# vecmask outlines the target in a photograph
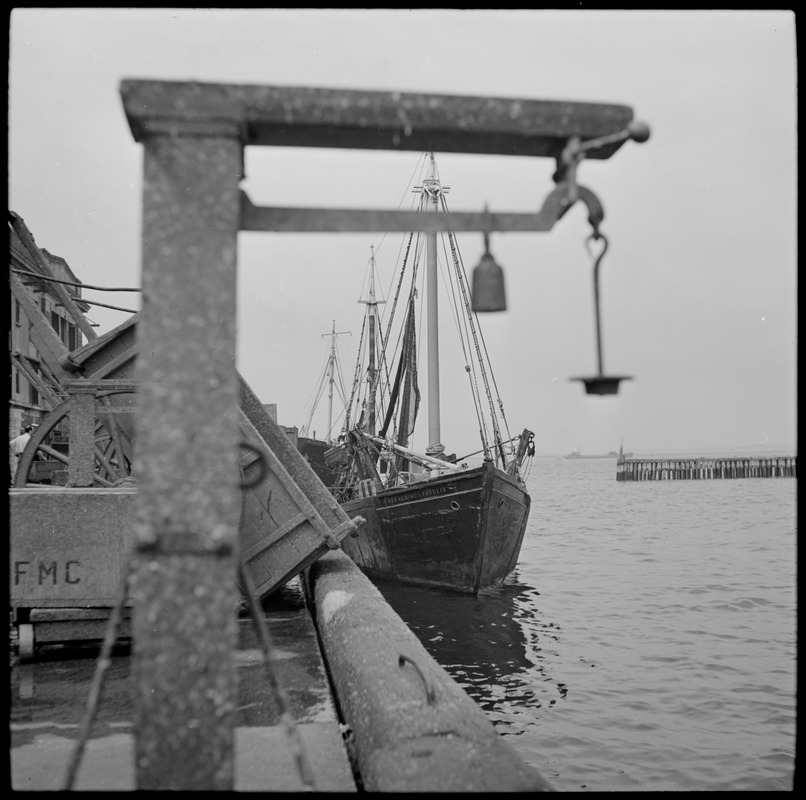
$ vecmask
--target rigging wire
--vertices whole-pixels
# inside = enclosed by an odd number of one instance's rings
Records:
[[[466,314],[460,314],[457,300],[460,290],[459,286],[454,290],[455,283],[459,284],[459,279],[447,266],[445,270],[440,270],[440,274],[446,287],[446,292],[450,300],[455,326],[462,349],[467,374],[479,429],[479,433],[484,452],[489,451],[487,425],[482,408],[476,373],[476,366],[474,360],[468,356],[468,348],[470,341],[468,330]],[[450,262],[444,236],[440,238],[440,243],[443,247],[444,261],[446,265]]]
[[[414,254],[411,262],[411,281],[405,305],[404,322],[399,328],[390,360],[393,365],[398,359],[398,353],[403,356],[403,345],[405,334],[405,322],[408,316],[411,305],[415,305],[415,317],[417,305],[415,301],[420,297],[420,320],[422,316],[422,293],[417,293],[417,277],[420,260],[420,256],[422,245],[422,238],[419,234],[415,237],[410,233],[404,263],[400,272],[401,276],[395,298],[393,313],[396,312],[402,280],[409,263],[412,241],[414,245]],[[384,341],[384,349],[388,351],[388,342],[391,332],[392,315],[388,322],[386,337]],[[420,337],[416,337],[415,361],[419,364],[421,343]],[[397,413],[400,409],[396,409],[393,419],[396,436],[400,419]],[[419,326],[415,325],[415,330]]]
[[[331,354],[329,349],[322,368],[320,368],[320,381],[316,387],[309,396],[303,408],[309,409],[305,422],[300,429],[300,436],[308,437],[312,428],[313,418],[320,404],[325,388],[328,384],[332,368],[333,386],[341,403],[341,409],[336,416],[335,420],[331,420],[330,428],[326,432],[324,439],[330,442],[334,437],[333,432],[338,429],[340,421],[346,412],[347,401],[340,353],[338,347],[337,340]]]
[[[483,352],[479,345],[480,325],[474,324],[471,304],[467,294],[467,276],[460,257],[454,234],[449,232],[448,237],[451,244],[451,250],[453,255],[454,267],[457,272],[457,282],[460,288],[465,309],[477,356],[479,369],[490,409],[490,416],[496,443],[502,462],[506,463],[503,451],[502,440],[487,374],[489,370],[492,374],[492,369],[488,356],[485,363],[486,347]],[[443,210],[447,211],[447,204],[443,196]]]
[[[343,431],[345,435],[350,426],[350,414],[354,415],[356,419],[352,424],[364,424],[368,410],[368,403],[374,402],[374,411],[376,419],[384,418],[385,412],[384,402],[388,387],[388,364],[386,360],[381,329],[383,322],[383,314],[379,307],[386,302],[376,300],[374,304],[374,315],[378,324],[374,333],[375,339],[375,348],[380,357],[379,363],[375,365],[377,378],[371,382],[364,379],[364,369],[367,364],[367,353],[370,347],[370,333],[368,323],[370,316],[369,307],[364,314],[358,348],[350,400],[346,405],[347,409]],[[362,296],[368,281],[366,277],[368,273],[374,284],[374,277],[372,273],[374,258],[370,257],[367,271],[362,289]],[[366,383],[363,391],[360,387]]]
[[[347,405],[347,409],[344,426],[345,435],[351,423],[350,418],[351,413],[355,412],[356,418],[354,424],[358,424],[360,419],[359,408],[361,398],[360,397],[359,389],[361,381],[363,352],[364,343],[367,324],[367,316],[365,313],[362,323],[361,333],[359,337],[358,350],[349,403]]]
[[[507,419],[495,376],[492,366],[482,328],[480,324],[478,324],[478,337],[484,353],[484,358],[488,366],[491,380],[495,391],[496,398],[500,411],[506,434],[509,438],[510,433]],[[460,266],[465,279],[465,285],[469,285],[463,260],[457,248],[457,254]],[[473,315],[478,323],[478,316],[473,310],[470,305],[468,313]]]
[[[396,210],[400,210],[404,203],[406,197],[410,194],[409,187],[413,185],[414,181],[414,176],[419,170],[422,175],[423,166],[425,162],[426,154],[422,152],[412,171],[408,182],[400,200],[397,205]],[[381,237],[380,242],[375,247],[376,256],[380,250],[382,245],[390,234],[386,231]],[[401,251],[405,240],[401,240],[398,249]],[[390,288],[394,278],[394,273],[390,274]],[[391,293],[387,290],[386,297]],[[396,263],[399,263],[399,254]]]
[[[346,406],[346,394],[341,356],[338,351],[338,344],[337,346],[335,356],[334,372],[338,379],[334,381],[334,385],[340,399],[342,406]]]
[[[320,379],[318,384],[313,392],[313,399],[306,403],[304,407],[310,409],[304,424],[300,427],[300,435],[304,436],[308,436],[312,420],[322,396],[327,376],[330,358],[329,354],[325,361],[324,369],[320,369]]]
[[[469,284],[454,233],[448,231],[447,238],[450,243],[456,277],[456,285],[463,302],[465,311],[461,328],[457,321],[457,330],[462,340],[462,327],[468,342],[472,339],[476,353],[476,361],[469,359],[473,377],[470,384],[475,403],[480,404],[480,393],[478,389],[478,379],[475,375],[476,364],[481,374],[490,409],[490,420],[501,461],[505,465],[506,461],[503,451],[498,419],[490,390],[487,373],[492,374],[492,368],[485,344],[483,350],[479,346],[479,339],[483,342],[479,321],[473,311],[467,293],[467,288]],[[477,415],[482,443],[486,444],[485,434],[486,424],[484,415],[477,407]],[[441,191],[439,195],[443,212],[448,212],[448,207],[445,192]],[[442,187],[437,162],[432,158],[434,174]],[[498,401],[505,427],[507,427],[500,396]],[[457,298],[452,298],[452,302],[458,303]],[[494,386],[496,381],[492,375]],[[446,257],[446,263],[450,260]],[[451,286],[453,281],[451,275]]]
[[[336,350],[334,355],[333,372],[333,386],[340,401],[340,410],[332,421],[329,429],[325,438],[330,442],[336,438],[334,432],[339,429],[340,422],[346,413],[346,395],[341,363],[341,358],[336,344]]]
[[[318,385],[315,385],[309,392],[304,402],[298,405],[299,411],[295,420],[296,424],[302,417],[303,413],[312,407],[315,407],[316,403],[314,399],[318,389]],[[322,366],[317,373],[321,377],[324,368]],[[304,425],[299,429],[301,430],[306,426]],[[326,365],[326,359],[325,361],[325,367]]]
[[[416,294],[417,270],[419,264],[423,238],[419,232],[411,231],[408,236],[403,238],[399,246],[397,264],[401,266],[401,252],[402,254],[402,267],[391,273],[389,290],[387,296],[391,295],[391,289],[395,274],[399,275],[387,323],[386,332],[382,339],[382,351],[385,355],[389,350],[389,343],[392,325],[395,318],[403,282],[412,252],[412,244],[414,244],[414,254],[411,262],[412,266],[412,276],[406,306],[407,310]],[[411,197],[411,186],[415,184],[415,175],[419,173],[419,183],[421,183],[427,160],[427,153],[423,152],[419,157],[411,174],[402,198],[398,205],[398,209],[403,205],[403,201],[406,196],[410,196],[409,210],[422,209],[423,201],[422,193],[418,192],[417,197]],[[398,353],[402,348],[403,332],[403,326],[399,329],[391,357],[387,357],[387,382],[389,378],[388,362],[395,363]]]
[[[449,306],[463,356],[478,423],[484,453],[492,451],[506,469],[505,444],[511,456],[516,452],[512,443],[520,437],[511,437],[507,420],[478,316],[472,311],[467,273],[453,231],[437,237],[446,271],[440,268],[440,279],[449,299]],[[379,359],[374,387],[380,395],[375,419],[385,419],[384,406],[391,392],[390,365],[396,363],[402,350],[404,325],[395,328],[395,320],[403,304],[403,285],[407,272],[411,273],[406,310],[414,300],[419,330],[423,318],[425,293],[417,289],[418,281],[422,283],[424,271],[417,269],[422,262],[426,238],[425,234],[413,231],[402,239],[398,250],[397,269],[390,277],[386,296],[392,298],[385,317],[375,307],[379,333],[385,323],[385,331],[380,335]],[[419,173],[419,184],[412,207],[424,210],[430,198],[424,188],[425,174],[430,153],[422,153],[411,175],[409,187]],[[365,314],[350,401],[344,405],[357,411],[355,399],[362,382],[361,369],[367,348],[367,316]],[[428,177],[436,180],[440,188],[437,197],[443,211],[448,209],[436,162],[431,155],[433,170]],[[392,435],[396,436],[400,422],[397,408],[392,417]],[[418,336],[416,344],[418,362],[423,348],[423,338]],[[345,433],[350,425],[349,415],[345,420]],[[388,237],[384,234],[376,250]],[[482,399],[482,394],[486,395],[486,405]],[[502,427],[506,434],[506,440],[502,435]],[[363,410],[368,401],[365,396]]]

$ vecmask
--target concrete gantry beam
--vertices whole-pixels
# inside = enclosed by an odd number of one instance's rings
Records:
[[[171,131],[177,125],[193,125],[200,136],[219,124],[237,125],[243,145],[405,150],[549,157],[558,158],[570,138],[593,139],[623,131],[633,119],[632,109],[623,105],[580,102],[351,90],[282,86],[238,85],[216,83],[124,80],[120,88],[126,114],[135,140],[142,141],[153,135]],[[590,153],[589,158],[609,158],[624,142],[613,142]]]
[[[124,80],[120,86],[124,105],[133,135],[139,142],[180,129],[198,137],[213,136],[223,129],[237,129],[242,146],[279,146],[430,151],[555,158],[558,163],[554,178],[558,185],[536,213],[403,212],[373,209],[265,208],[253,205],[245,194],[241,195],[241,231],[348,232],[375,231],[548,231],[579,197],[575,176],[581,158],[607,159],[628,140],[647,141],[649,127],[633,120],[633,111],[628,106],[596,103],[312,88]]]

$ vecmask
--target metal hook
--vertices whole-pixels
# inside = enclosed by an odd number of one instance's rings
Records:
[[[586,240],[586,248],[593,259],[593,279],[595,311],[597,346],[598,370],[600,377],[603,373],[603,364],[601,334],[600,311],[599,274],[600,265],[609,245],[607,238],[596,229]],[[591,246],[591,242],[600,240],[605,244],[598,256],[594,256]]]
[[[601,395],[618,394],[620,380],[629,380],[629,376],[604,376],[603,368],[600,304],[599,281],[599,271],[602,260],[608,248],[608,240],[598,229],[598,224],[594,224],[592,234],[585,240],[586,248],[594,260],[593,269],[593,277],[595,312],[598,374],[591,378],[582,378],[572,379],[581,381],[585,384],[586,394],[596,394]],[[590,243],[600,240],[604,243],[599,255],[595,256]]]
[[[429,683],[419,666],[409,657],[400,653],[398,661],[399,667],[403,667],[407,662],[412,665],[425,685],[427,705],[432,705],[436,703],[435,694],[433,688]]]

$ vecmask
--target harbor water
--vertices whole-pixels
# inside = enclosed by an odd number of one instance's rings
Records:
[[[560,791],[790,791],[794,786],[796,737],[796,478],[684,481],[616,482],[616,460],[576,460],[535,458],[528,480],[533,505],[518,567],[503,587],[480,598],[378,582],[385,597],[434,656],[486,712],[500,733]]]

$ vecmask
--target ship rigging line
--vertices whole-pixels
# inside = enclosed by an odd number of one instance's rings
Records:
[[[449,232],[448,239],[451,249],[450,259],[445,248],[444,237],[441,241],[445,255],[446,263],[452,260],[455,274],[446,268],[447,278],[452,288],[456,280],[456,290],[448,292],[451,299],[455,323],[465,360],[465,365],[479,428],[479,435],[485,452],[492,447],[488,442],[490,437],[488,431],[481,400],[481,393],[478,386],[477,365],[482,368],[479,350],[476,346],[476,359],[468,357],[468,348],[470,344],[471,334],[469,330],[469,316],[466,304],[462,315],[458,307],[458,295],[462,293],[462,281],[457,262],[457,256],[453,237]],[[493,418],[494,433],[498,432]],[[443,198],[443,210],[447,209]]]
[[[491,420],[495,441],[502,464],[506,465],[506,460],[503,450],[500,430],[487,374],[487,370],[479,343],[479,331],[473,321],[471,306],[466,291],[466,276],[458,252],[458,247],[453,234],[449,232],[448,237],[453,258],[454,267],[457,274],[457,284],[461,293],[475,349],[487,400],[489,404]],[[443,210],[447,212],[447,204],[443,195],[442,200]]]
[[[465,455],[457,459],[457,463],[462,461],[467,458],[471,457],[471,456],[486,452],[490,448],[486,447],[481,449]],[[519,439],[521,436],[515,436],[501,443],[502,444],[508,444]]]
[[[476,329],[472,324],[473,313],[467,300],[465,300],[468,317],[471,321],[471,329],[475,335],[477,330],[478,338],[476,345],[479,363],[481,364],[487,397],[491,407],[491,411],[497,439],[500,440],[501,433],[498,428],[497,417],[493,407],[492,395],[487,380],[487,374],[484,370],[485,363],[489,366],[490,379],[495,390],[496,399],[500,410],[501,416],[507,435],[511,435],[494,373],[481,326]],[[468,285],[467,275],[459,247],[454,245],[455,234],[448,234],[451,240],[457,273],[460,268],[464,278],[464,286]],[[483,350],[484,358],[480,354],[479,350]]]

